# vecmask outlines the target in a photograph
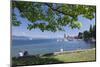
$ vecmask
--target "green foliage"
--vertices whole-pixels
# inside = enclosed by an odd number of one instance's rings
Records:
[[[84,31],[83,35],[85,40],[86,40],[90,38],[90,34],[89,31]]]
[[[20,26],[21,22],[19,20],[18,22],[14,13],[13,12],[12,21],[12,25],[16,26]]]
[[[82,33],[83,32],[79,32],[78,37],[78,38],[82,39],[83,37],[85,41],[86,40],[93,38],[96,39],[96,25],[93,26],[93,28],[91,24],[90,27],[89,31],[85,31]]]
[[[78,30],[81,26],[82,28],[82,23],[77,21],[73,21],[72,25],[71,23],[71,28],[78,28]]]
[[[84,33],[80,32],[79,31],[78,38],[82,39],[83,38],[83,34]]]
[[[93,26],[93,30],[92,33],[93,31],[92,35],[93,33],[93,38],[97,39],[96,38],[96,25]]]
[[[29,24],[27,28],[27,29],[31,30],[37,28],[38,28],[42,31],[46,30],[55,32],[56,31],[60,30],[64,30],[63,27],[68,25],[69,26],[73,29],[74,28],[80,28],[82,26],[81,22],[78,21],[78,16],[81,15],[86,18],[91,20],[92,19],[94,18],[95,8],[96,10],[95,6],[78,5],[65,4],[49,3],[39,3],[33,2],[17,1],[12,1],[12,9],[13,11],[15,7],[16,8],[20,11],[20,16],[29,20],[29,22],[30,20],[32,24]],[[16,22],[12,21],[12,23],[14,26],[18,26],[22,23],[20,21]],[[43,20],[47,22],[48,22],[48,24],[42,23],[34,23],[38,20]],[[15,20],[17,21],[16,18]]]

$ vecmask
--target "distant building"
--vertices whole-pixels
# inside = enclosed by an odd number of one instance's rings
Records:
[[[64,40],[69,40],[69,41],[74,39],[74,37],[64,34]]]
[[[67,36],[68,35],[64,34],[64,38],[67,38]]]

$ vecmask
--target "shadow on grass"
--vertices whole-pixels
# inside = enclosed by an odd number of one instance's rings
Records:
[[[24,57],[12,58],[12,67],[21,66],[35,65],[39,65],[52,64],[63,63],[63,62],[58,60],[51,57],[48,57],[44,56],[46,57],[34,56],[26,56],[28,57]]]

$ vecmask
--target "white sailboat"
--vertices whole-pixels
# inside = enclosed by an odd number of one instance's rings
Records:
[[[62,42],[64,40],[60,39],[57,39],[57,42]]]

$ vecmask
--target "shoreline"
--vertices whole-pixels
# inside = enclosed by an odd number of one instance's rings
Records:
[[[68,53],[66,54],[71,53],[81,52],[88,51],[95,50],[95,48],[90,48],[92,49],[80,49],[67,51],[60,52],[59,50],[59,52],[55,52],[42,54],[30,55],[27,56],[52,56],[55,55],[53,56],[57,55],[64,54]],[[14,58],[18,58],[18,56],[13,56],[15,57],[11,57]],[[23,55],[23,57],[24,57],[24,56]]]
[[[95,50],[95,48],[91,48],[93,49],[81,49],[68,51],[58,52],[54,52],[54,54],[61,54],[59,53],[63,54],[68,53],[80,52],[88,51]]]

